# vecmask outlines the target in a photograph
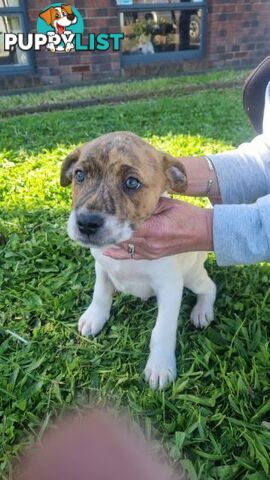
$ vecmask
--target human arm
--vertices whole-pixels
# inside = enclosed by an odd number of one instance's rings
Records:
[[[245,143],[241,145],[237,149],[219,154],[197,157],[182,157],[181,161],[186,171],[188,182],[187,190],[184,195],[191,196],[207,196],[213,204],[221,203],[230,204],[251,203],[270,192],[270,148],[263,135],[255,137],[250,143]]]
[[[212,209],[199,208],[187,203],[178,201],[168,198],[162,198],[154,215],[141,226],[129,242],[125,242],[119,246],[108,249],[103,253],[115,259],[129,259],[128,244],[132,243],[135,247],[134,259],[138,260],[143,259],[153,260],[166,256],[193,251],[208,251],[215,250],[218,265],[254,264],[260,261],[270,261],[270,194],[253,204],[247,205],[217,205]]]
[[[214,207],[213,224],[213,243],[218,265],[225,266],[240,264],[254,264],[263,261],[270,261],[270,194],[259,199],[255,203],[247,205],[246,204],[236,205],[217,205]]]
[[[189,204],[169,199],[162,199],[155,213],[135,234],[130,242],[135,244],[136,252],[135,259],[154,259],[169,255],[191,251],[215,251],[218,265],[251,264],[260,261],[270,261],[270,195],[266,195],[253,204],[237,204],[242,194],[234,185],[235,191],[234,195],[229,187],[227,191],[227,200],[237,197],[232,205],[217,205],[222,202],[219,190],[219,183],[214,171],[209,169],[209,165],[206,158],[200,157],[193,160],[190,173],[187,168],[187,175],[189,184],[188,191],[189,195],[205,196],[209,185],[209,180],[212,180],[211,188],[209,196],[214,205],[214,209],[202,209]],[[128,259],[127,243],[115,249],[111,249],[106,253],[116,259]],[[254,189],[247,192],[253,196],[258,185],[255,180]],[[198,169],[200,176],[195,175],[199,164],[203,167]],[[262,178],[267,178],[263,173]],[[270,187],[267,193],[270,193]]]
[[[263,127],[263,134],[255,138],[252,142],[241,145],[237,150],[218,155],[210,155],[210,165],[206,157],[186,158],[181,159],[186,169],[188,181],[187,195],[196,196],[208,196],[214,204],[223,202],[232,205],[216,205],[213,210],[204,211],[196,207],[192,207],[188,204],[176,204],[168,211],[163,199],[158,208],[158,215],[147,221],[136,233],[131,242],[135,243],[137,254],[134,258],[141,258],[152,259],[189,251],[215,249],[218,265],[232,265],[242,263],[248,264],[260,261],[270,261],[270,83],[267,88]],[[125,244],[116,250],[111,250],[106,253],[113,257],[121,259],[129,258]],[[182,224],[177,217],[182,215]],[[189,215],[193,215],[193,221],[189,220]],[[242,205],[238,203],[247,203]]]
[[[256,172],[250,171],[250,176],[245,177],[248,182],[254,181],[246,193],[237,187],[237,175],[233,182],[233,189],[228,174],[228,186],[224,191],[225,200],[231,201],[232,205],[217,205],[222,201],[215,170],[210,169],[206,158],[201,157],[191,160],[190,171],[187,167],[188,189],[187,194],[201,196],[206,195],[210,179],[211,185],[209,197],[214,205],[214,209],[204,209],[170,199],[162,199],[155,214],[137,231],[130,242],[135,244],[136,252],[135,259],[154,259],[169,255],[191,251],[215,250],[218,265],[251,264],[260,261],[270,261],[270,195],[266,195],[253,204],[236,204],[245,197],[246,201],[259,194],[258,185],[263,192],[270,193],[270,187],[267,182],[267,172],[265,173],[263,168],[258,174],[262,181],[256,182]],[[121,246],[106,253],[116,259],[128,259],[127,244]],[[197,170],[200,174],[196,175]]]
[[[134,234],[131,240],[105,250],[104,255],[112,257],[116,259],[129,259],[128,247],[129,243],[135,244],[135,254],[133,258],[137,260],[144,259],[151,260],[184,252],[195,251],[209,251],[213,249],[213,237],[212,233],[213,229],[213,209],[200,208],[185,202],[180,202],[170,198],[161,198],[158,207],[154,213]]]

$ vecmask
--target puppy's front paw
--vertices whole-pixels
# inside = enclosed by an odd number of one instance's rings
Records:
[[[176,368],[176,361],[174,353],[165,354],[162,352],[155,351],[150,353],[144,372],[145,379],[149,384],[152,389],[162,389],[168,384],[174,381],[177,373]]]
[[[205,305],[200,305],[199,303],[194,306],[194,307],[191,313],[190,319],[193,324],[196,328],[204,328],[208,326],[214,319],[214,311],[212,307],[208,307]]]
[[[90,305],[90,306],[82,316],[80,317],[78,327],[79,332],[84,336],[96,336],[102,329],[108,319],[108,315],[107,315],[94,305]]]
[[[65,49],[66,52],[70,52],[75,48],[73,44],[69,43],[68,43]]]
[[[47,49],[53,53],[57,50],[56,49],[53,43],[49,43],[47,46]]]

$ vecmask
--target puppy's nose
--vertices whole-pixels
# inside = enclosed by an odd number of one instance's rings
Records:
[[[76,16],[72,13],[67,15],[68,20],[73,21],[75,17]]]
[[[100,214],[86,213],[80,213],[77,217],[77,221],[79,230],[81,233],[91,235],[89,234],[94,234],[96,233],[98,229],[102,227],[104,223],[104,219]]]

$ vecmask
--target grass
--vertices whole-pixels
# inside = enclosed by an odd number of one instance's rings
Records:
[[[157,311],[155,302],[143,303],[132,297],[116,294],[111,319],[102,333],[95,339],[80,338],[76,330],[77,320],[89,303],[94,283],[93,263],[88,252],[70,241],[65,230],[70,203],[70,189],[60,189],[58,178],[61,161],[74,146],[108,131],[126,129],[133,131],[157,146],[175,155],[191,155],[223,151],[253,136],[243,113],[240,89],[222,91],[212,91],[176,98],[163,97],[153,101],[141,101],[112,106],[102,106],[61,113],[49,113],[2,120],[0,124],[1,134],[0,174],[1,230],[8,235],[7,245],[0,248],[0,320],[0,360],[1,364],[0,387],[0,478],[7,479],[11,461],[36,434],[36,430],[45,428],[53,415],[69,405],[81,405],[94,399],[99,406],[111,401],[117,410],[127,408],[132,418],[143,423],[149,437],[156,431],[173,462],[180,462],[189,471],[191,479],[210,480],[267,480],[270,475],[270,400],[270,353],[269,346],[270,308],[269,301],[270,269],[266,264],[248,267],[217,268],[213,255],[209,257],[207,268],[218,286],[218,298],[216,306],[216,321],[205,331],[197,331],[190,325],[188,318],[194,299],[190,292],[185,293],[177,342],[178,377],[176,383],[160,393],[151,391],[142,378],[142,371],[147,357],[150,334]],[[27,343],[12,337],[10,331],[22,337]]]
[[[227,83],[231,81],[243,81],[247,76],[247,70],[235,71],[227,70],[229,71],[222,71],[212,72],[205,74],[189,76],[183,76],[158,78],[136,81],[132,81],[91,86],[77,87],[59,90],[55,89],[48,90],[44,92],[23,94],[8,96],[0,96],[0,109],[2,112],[7,110],[26,107],[34,107],[39,105],[60,103],[90,99],[120,96],[127,96],[137,94],[150,94],[154,92],[167,93],[168,87],[177,91],[184,87],[206,85],[212,82],[219,83]]]

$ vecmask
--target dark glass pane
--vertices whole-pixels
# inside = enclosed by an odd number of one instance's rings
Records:
[[[22,25],[21,17],[18,15],[14,15],[10,16],[0,16],[0,65],[24,65],[28,64],[28,56],[27,52],[21,51],[18,47],[13,51],[4,51],[4,38],[3,33],[18,33],[23,32]]]
[[[201,25],[202,13],[201,9],[188,9],[190,10],[152,11],[143,11],[123,12],[120,14],[121,18],[121,25],[125,38],[123,42],[123,53],[126,55],[139,54],[153,54],[164,52],[174,52],[186,50],[195,50],[200,48],[201,34]]]
[[[18,0],[0,0],[0,8],[4,8],[19,7],[20,5],[20,1]]]

